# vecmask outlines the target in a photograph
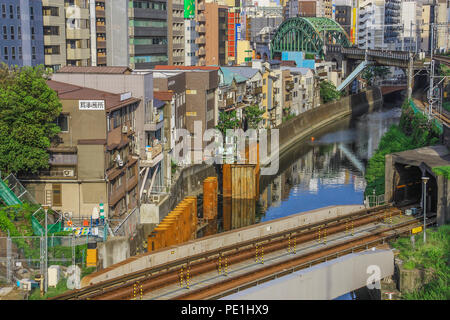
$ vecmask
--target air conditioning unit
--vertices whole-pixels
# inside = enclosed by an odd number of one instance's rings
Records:
[[[151,198],[152,202],[159,203],[160,201],[160,195],[152,195]]]
[[[74,175],[74,170],[63,170],[63,176],[66,177],[73,177]]]
[[[120,160],[117,162],[119,167],[122,167],[124,164],[125,163],[121,160]]]
[[[128,133],[128,127],[127,126],[123,126],[122,129],[122,133]]]

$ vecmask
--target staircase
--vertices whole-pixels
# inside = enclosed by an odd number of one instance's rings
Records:
[[[359,64],[357,68],[355,68],[351,74],[337,87],[338,92],[339,91],[341,91],[347,87],[365,68],[373,63],[372,61],[368,61],[364,60],[363,62]]]

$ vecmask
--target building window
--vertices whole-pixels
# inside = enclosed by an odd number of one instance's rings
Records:
[[[3,39],[6,40],[7,40],[7,27],[5,26],[3,26]]]
[[[4,60],[8,60],[9,59],[8,54],[8,47],[4,47]]]
[[[35,60],[36,58],[36,47],[32,47],[32,59]]]
[[[31,27],[31,39],[34,40],[35,40],[35,28],[33,27]]]
[[[10,5],[10,19],[13,19],[14,17],[14,12],[13,5]]]
[[[2,18],[4,18],[5,20],[6,16],[6,5],[4,4],[2,4]]]
[[[34,20],[34,8],[32,7],[30,7],[30,20]]]
[[[21,40],[22,38],[21,30],[21,26],[18,26],[18,39]]]
[[[11,52],[12,60],[15,60],[16,58],[16,49],[15,47],[11,47]]]
[[[10,39],[13,40],[14,40],[15,37],[14,32],[15,34],[14,30],[14,26],[12,26],[10,27],[10,31],[11,35],[10,33]]]
[[[61,114],[57,117],[56,122],[56,123],[60,128],[62,133],[63,132],[68,132],[69,130],[69,126],[68,122],[69,120],[69,115],[65,114]]]
[[[22,48],[20,45],[18,48],[19,58],[19,60],[22,60]]]
[[[62,206],[62,192],[61,184],[52,184],[52,205],[55,206]]]
[[[20,20],[21,19],[20,6],[17,6],[17,19]]]

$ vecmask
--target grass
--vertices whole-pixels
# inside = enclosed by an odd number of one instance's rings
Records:
[[[441,175],[450,180],[450,166],[439,166],[441,167],[437,167],[433,168],[433,172],[438,175]]]
[[[49,287],[47,293],[41,297],[40,293],[40,289],[36,288],[34,289],[29,297],[29,300],[44,300],[62,294],[70,289],[67,288],[67,280],[66,278],[62,278],[58,283],[56,287]],[[81,273],[81,279],[85,276],[95,271],[97,267],[85,267],[87,268],[82,268]]]
[[[412,248],[411,242],[409,237],[401,238],[390,244],[400,251],[399,258],[403,260],[403,267],[410,270],[416,268],[421,268],[433,270],[433,276],[431,281],[425,284],[418,290],[414,292],[403,294],[403,299],[410,300],[450,300],[450,267],[448,263],[450,256],[450,225],[445,225],[435,229],[427,229],[427,240],[425,244],[423,242],[423,234],[417,234],[415,237],[415,249]]]

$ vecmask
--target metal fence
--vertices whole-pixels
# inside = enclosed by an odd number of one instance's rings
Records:
[[[366,206],[371,207],[373,207],[383,205],[385,204],[385,201],[384,194],[380,194],[382,195],[370,195],[366,196],[366,201],[365,199]]]
[[[45,253],[45,237],[33,236],[23,236],[21,237],[0,237],[0,283],[7,283],[12,284],[22,279],[32,279],[39,274],[44,274],[46,254]],[[47,241],[48,255],[47,266],[56,265],[67,267],[72,265],[85,266],[87,244],[89,237],[61,236],[49,236]]]

